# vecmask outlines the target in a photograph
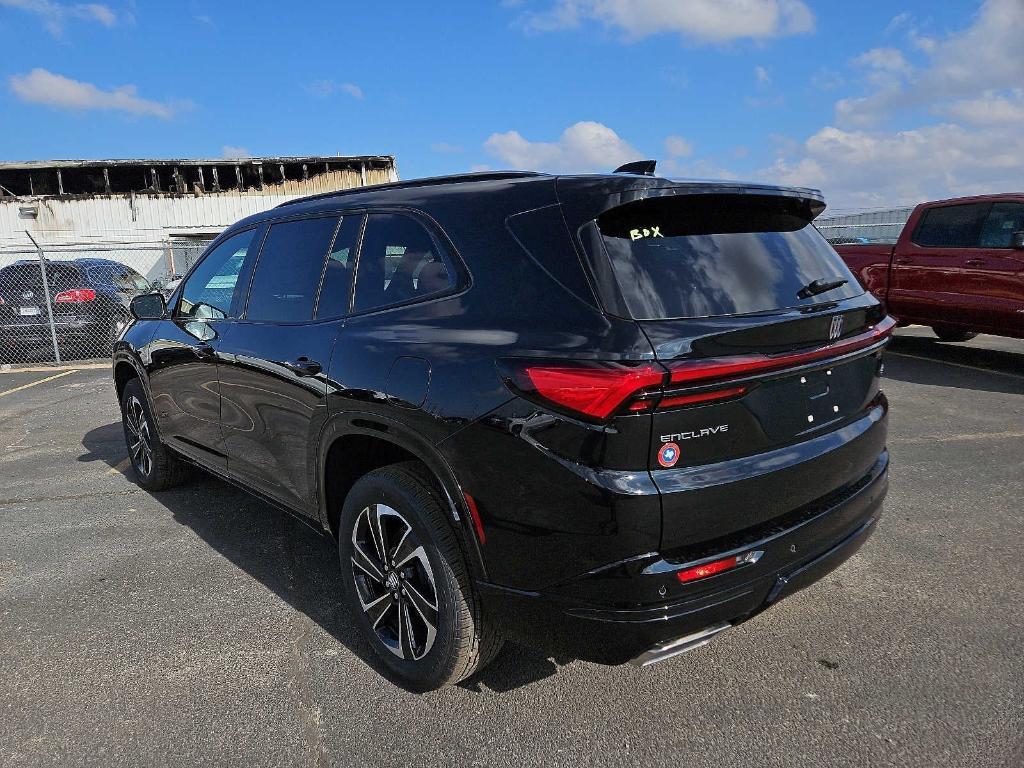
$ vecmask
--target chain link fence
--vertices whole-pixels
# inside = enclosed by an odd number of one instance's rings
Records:
[[[134,296],[157,290],[169,295],[179,280],[196,261],[209,242],[208,238],[175,238],[149,242],[49,243],[36,237],[27,245],[8,246],[0,249],[0,365],[52,363],[109,358],[115,341],[130,321],[129,304]]]

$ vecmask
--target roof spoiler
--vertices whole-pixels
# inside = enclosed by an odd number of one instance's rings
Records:
[[[656,160],[642,160],[624,164],[615,169],[613,173],[634,174],[650,176],[655,176]]]

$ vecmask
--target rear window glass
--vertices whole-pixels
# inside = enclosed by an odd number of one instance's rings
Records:
[[[20,264],[8,267],[0,271],[0,296],[5,291],[25,291],[42,288],[42,277],[41,270],[38,264]],[[47,262],[47,282],[52,294],[76,288],[83,287],[82,277],[78,269],[69,265]]]
[[[982,223],[989,209],[989,204],[963,204],[930,208],[926,211],[914,234],[913,243],[925,247],[956,247],[969,248],[977,246]]]
[[[597,221],[602,246],[630,314],[637,319],[687,318],[755,313],[815,304],[859,295],[863,291],[839,256],[809,222],[798,200],[780,198],[707,195],[657,198],[626,204],[602,214]],[[831,290],[802,299],[798,294],[812,281],[847,281]]]

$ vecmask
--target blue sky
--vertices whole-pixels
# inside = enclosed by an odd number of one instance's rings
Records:
[[[820,187],[839,208],[903,204],[936,197],[1020,188],[1024,157],[1024,0],[829,2],[809,0],[480,0],[457,2],[133,2],[81,3],[52,0],[0,0],[0,106],[5,134],[0,159],[147,157],[219,157],[223,155],[395,154],[403,178],[508,166],[558,171],[607,171],[623,160],[653,156],[670,175],[752,178]]]

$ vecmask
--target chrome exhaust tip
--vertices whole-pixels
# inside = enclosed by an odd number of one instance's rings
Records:
[[[686,636],[658,644],[640,654],[629,662],[633,665],[640,667],[645,667],[676,656],[707,644],[719,634],[733,626],[727,622],[722,622]]]

